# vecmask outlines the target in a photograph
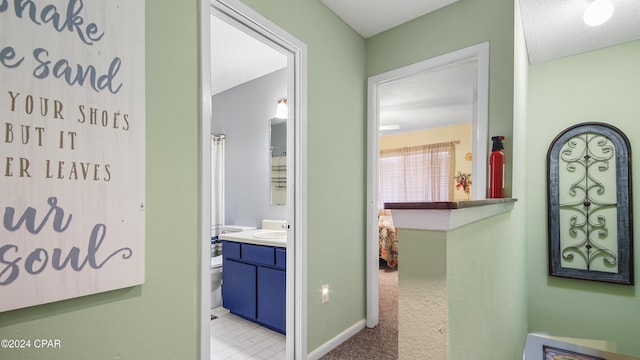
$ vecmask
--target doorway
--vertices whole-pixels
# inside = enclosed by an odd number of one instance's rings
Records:
[[[379,321],[379,240],[379,212],[380,208],[379,183],[380,139],[381,125],[395,125],[382,122],[382,96],[386,91],[385,87],[395,86],[404,83],[416,85],[421,82],[416,80],[425,74],[443,73],[464,64],[473,63],[473,101],[470,117],[471,124],[472,150],[470,156],[473,160],[471,166],[474,182],[473,199],[483,199],[486,195],[486,163],[483,159],[487,159],[488,104],[489,43],[482,43],[368,78],[368,146],[367,225],[367,327],[375,327]],[[402,245],[401,232],[398,232],[398,253],[401,254]],[[407,125],[414,130],[422,129],[420,123]],[[429,84],[424,84],[420,90],[412,89],[413,92],[424,92]],[[398,256],[398,268],[401,268],[401,256]],[[429,101],[417,99],[415,103]],[[394,130],[396,126],[385,127]],[[398,277],[401,279],[401,269]],[[438,126],[446,126],[446,123]],[[454,142],[458,139],[450,139]]]
[[[286,95],[288,106],[288,114],[286,118],[286,146],[287,150],[286,165],[286,193],[287,205],[284,211],[287,231],[286,282],[286,359],[304,359],[306,355],[306,332],[303,325],[306,321],[306,292],[303,281],[306,277],[305,257],[306,221],[305,203],[306,195],[306,106],[306,45],[301,42],[237,0],[201,0],[200,6],[201,16],[201,84],[202,102],[201,117],[201,197],[201,249],[200,346],[200,360],[208,359],[217,350],[211,348],[210,308],[211,302],[210,260],[211,248],[208,240],[211,236],[212,175],[212,96],[214,84],[211,79],[213,59],[211,30],[213,22],[212,17],[219,19],[286,56]],[[264,122],[266,131],[268,131],[269,114],[265,114]],[[274,111],[278,103],[273,103]],[[265,162],[269,161],[265,152]]]

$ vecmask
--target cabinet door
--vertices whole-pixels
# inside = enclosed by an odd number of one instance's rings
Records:
[[[231,260],[225,260],[223,264],[223,307],[229,310],[233,313],[252,319],[256,319],[256,266],[242,263]]]
[[[280,332],[285,333],[286,325],[286,271],[263,267],[258,267],[258,320]]]
[[[275,266],[284,269],[286,268],[286,249],[279,248],[275,248]]]

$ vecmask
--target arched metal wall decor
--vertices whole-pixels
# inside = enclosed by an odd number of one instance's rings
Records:
[[[631,151],[628,139],[619,129],[605,123],[583,123],[568,128],[558,135],[551,144],[547,156],[548,174],[548,227],[549,249],[549,275],[565,277],[633,285],[633,251],[631,171]]]

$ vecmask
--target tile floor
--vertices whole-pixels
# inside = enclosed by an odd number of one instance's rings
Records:
[[[221,306],[213,309],[211,314],[218,317],[211,321],[211,360],[236,360],[240,359],[271,360],[285,360],[285,336],[281,334],[241,318],[232,314]]]

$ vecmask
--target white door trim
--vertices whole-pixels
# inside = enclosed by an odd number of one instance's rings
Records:
[[[211,101],[211,68],[207,65],[211,64],[210,29],[211,23],[210,19],[211,5],[209,0],[200,0],[200,7],[200,87],[200,102],[201,106],[200,113],[200,192],[201,196],[200,207],[200,230],[199,234],[200,254],[200,274],[199,278],[200,290],[200,305],[198,315],[200,353],[198,357],[202,360],[210,360],[211,332],[207,314],[210,313],[211,300],[210,261],[211,253],[210,244],[203,240],[211,237],[211,202],[204,199],[212,199],[212,189],[211,168],[212,163],[211,146],[211,118],[212,114]]]
[[[255,11],[237,0],[201,0],[201,90],[201,183],[203,200],[201,204],[201,240],[210,236],[210,202],[205,199],[211,199],[211,156],[210,141],[211,131],[210,16],[212,12],[220,13],[229,18],[263,36],[282,50],[287,51],[288,63],[288,93],[289,117],[286,130],[295,136],[288,138],[287,147],[294,149],[295,156],[287,158],[287,167],[295,171],[287,171],[288,183],[294,183],[295,187],[288,187],[287,192],[288,199],[287,216],[290,227],[287,245],[287,268],[295,271],[287,271],[286,280],[287,293],[286,326],[286,347],[287,359],[307,359],[307,289],[306,285],[307,271],[306,265],[307,189],[307,46],[303,43]],[[210,360],[210,323],[209,319],[210,289],[210,245],[203,240],[201,245],[200,348],[200,360]]]
[[[488,121],[489,71],[489,43],[485,42],[377,75],[368,78],[368,109],[367,194],[367,327],[373,327],[378,324],[379,316],[378,303],[379,299],[378,280],[379,233],[378,226],[378,183],[379,133],[379,108],[378,87],[395,82],[413,74],[472,59],[478,60],[477,75],[477,100],[474,108],[472,156],[474,160],[472,168],[474,188],[481,191],[473,191],[473,199],[484,199],[486,195],[486,163],[488,148]]]

